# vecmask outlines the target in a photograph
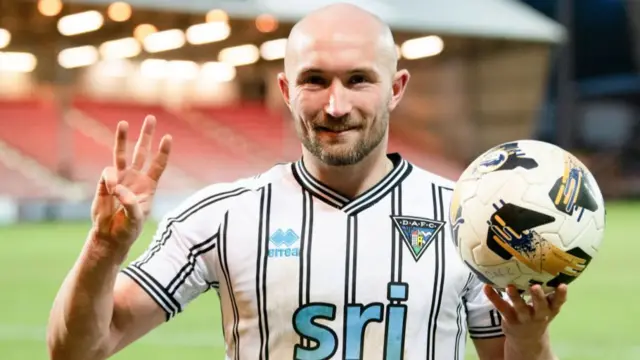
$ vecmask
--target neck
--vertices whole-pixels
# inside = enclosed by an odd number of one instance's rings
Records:
[[[386,155],[386,147],[382,144],[362,160],[356,164],[344,166],[332,166],[324,163],[303,149],[303,156],[305,163],[305,167],[312,176],[329,187],[350,198],[354,198],[365,192],[374,186],[379,182],[393,169],[393,165]]]

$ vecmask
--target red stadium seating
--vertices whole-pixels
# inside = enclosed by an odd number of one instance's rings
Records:
[[[97,142],[72,126],[64,125],[57,110],[53,104],[44,100],[30,99],[22,99],[24,100],[0,101],[0,139],[18,150],[25,155],[31,157],[56,174],[62,166],[61,161],[63,159],[73,164],[73,168],[66,174],[70,179],[83,182],[87,181],[94,182],[98,179],[102,168],[109,165],[111,160],[110,148]]]
[[[21,173],[6,167],[0,162],[0,182],[0,196],[4,196],[7,195],[12,197],[24,199],[47,198],[51,198],[56,196],[46,188],[41,186],[32,180],[22,175]]]
[[[113,163],[111,149],[97,142],[80,131],[73,131],[72,136],[72,150],[71,155],[74,166],[72,176],[74,180],[85,182],[97,182],[104,167],[109,166]]]
[[[8,101],[0,100],[0,139],[26,155],[35,159],[43,165],[51,169],[57,169],[60,154],[59,147],[59,136],[61,127],[55,108],[52,103],[37,99],[22,99]]]
[[[177,115],[160,106],[152,105],[89,101],[85,99],[74,101],[74,107],[93,119],[99,121],[109,128],[115,130],[118,122],[124,120],[129,121],[132,136],[138,133],[146,116],[150,114],[155,115],[158,120],[156,139],[165,134],[171,134],[173,138],[172,159],[174,165],[191,176],[203,182],[224,181],[233,179],[237,177],[250,174],[252,164],[247,164],[243,153],[232,147],[225,147],[191,127]]]
[[[74,181],[95,184],[102,169],[112,163],[113,136],[118,121],[126,120],[130,123],[129,156],[133,150],[133,145],[146,115],[153,114],[158,118],[156,141],[164,134],[170,134],[175,138],[169,167],[161,183],[161,191],[178,191],[200,187],[209,183],[232,180],[264,171],[276,163],[299,159],[299,145],[288,117],[271,111],[258,104],[230,106],[186,108],[179,111],[170,110],[158,105],[152,105],[99,101],[78,98],[73,101],[73,109],[79,111],[66,113],[66,127],[52,102],[38,99],[16,100],[0,100],[0,140],[54,172],[61,170],[60,159],[68,160],[72,167],[63,174]],[[413,134],[405,136],[404,131],[392,131],[390,138],[390,151],[400,151],[406,158],[426,168],[439,168],[442,175],[455,178],[460,170],[425,154],[440,146],[436,139],[425,139],[425,135]],[[3,183],[0,193],[10,193],[19,196],[52,195],[20,175],[5,168],[0,168]]]
[[[299,146],[295,140],[295,133],[289,119],[281,114],[267,109],[263,104],[244,104],[231,106],[197,107],[193,109],[207,117],[212,124],[226,127],[233,131],[240,137],[249,142],[266,156],[276,158],[276,161],[291,160],[298,157]]]

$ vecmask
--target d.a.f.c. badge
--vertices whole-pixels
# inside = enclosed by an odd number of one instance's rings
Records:
[[[415,261],[418,261],[421,256],[443,228],[445,222],[441,221],[424,218],[407,216],[391,216],[392,219],[396,228],[400,233],[405,243],[413,256]]]

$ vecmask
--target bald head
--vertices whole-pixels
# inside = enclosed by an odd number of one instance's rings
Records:
[[[353,5],[341,3],[324,7],[309,14],[294,26],[288,39],[285,57],[285,72],[278,74],[278,85],[295,121],[296,131],[302,143],[305,159],[315,159],[329,166],[344,166],[357,164],[366,158],[373,158],[377,161],[386,162],[386,137],[388,133],[390,114],[401,99],[409,79],[408,70],[397,70],[397,56],[395,42],[389,28],[382,20],[371,13]]]
[[[300,53],[311,47],[334,43],[359,43],[363,46],[371,46],[371,51],[375,51],[381,66],[387,69],[393,74],[397,68],[397,57],[395,43],[391,30],[379,17],[355,5],[344,3],[339,3],[323,7],[309,14],[295,24],[290,33],[287,43],[287,49],[284,61],[285,71],[288,75],[292,71],[300,57]]]

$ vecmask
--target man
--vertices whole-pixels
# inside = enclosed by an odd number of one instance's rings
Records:
[[[230,183],[212,185],[198,192],[164,218],[150,247],[119,274],[130,247],[138,236],[170,152],[171,137],[164,137],[148,172],[142,170],[149,152],[156,119],[147,117],[134,153],[132,165],[127,167],[124,153],[128,128],[125,122],[118,125],[114,166],[104,170],[93,206],[93,226],[83,251],[56,297],[48,329],[48,343],[52,359],[105,359],[182,311],[197,296],[213,287],[220,294],[227,359],[462,359],[467,331],[471,334],[480,359],[552,359],[547,327],[566,298],[566,286],[560,287],[552,300],[544,297],[539,286],[532,287],[532,304],[527,304],[512,288],[505,299],[483,284],[457,259],[446,220],[453,183],[410,164],[397,154],[387,154],[389,113],[399,104],[409,79],[409,72],[396,69],[395,45],[390,30],[378,18],[354,6],[339,3],[320,9],[300,21],[290,33],[283,74],[277,77],[284,99],[291,110],[302,145],[302,159],[292,164],[277,165],[259,176]]]

